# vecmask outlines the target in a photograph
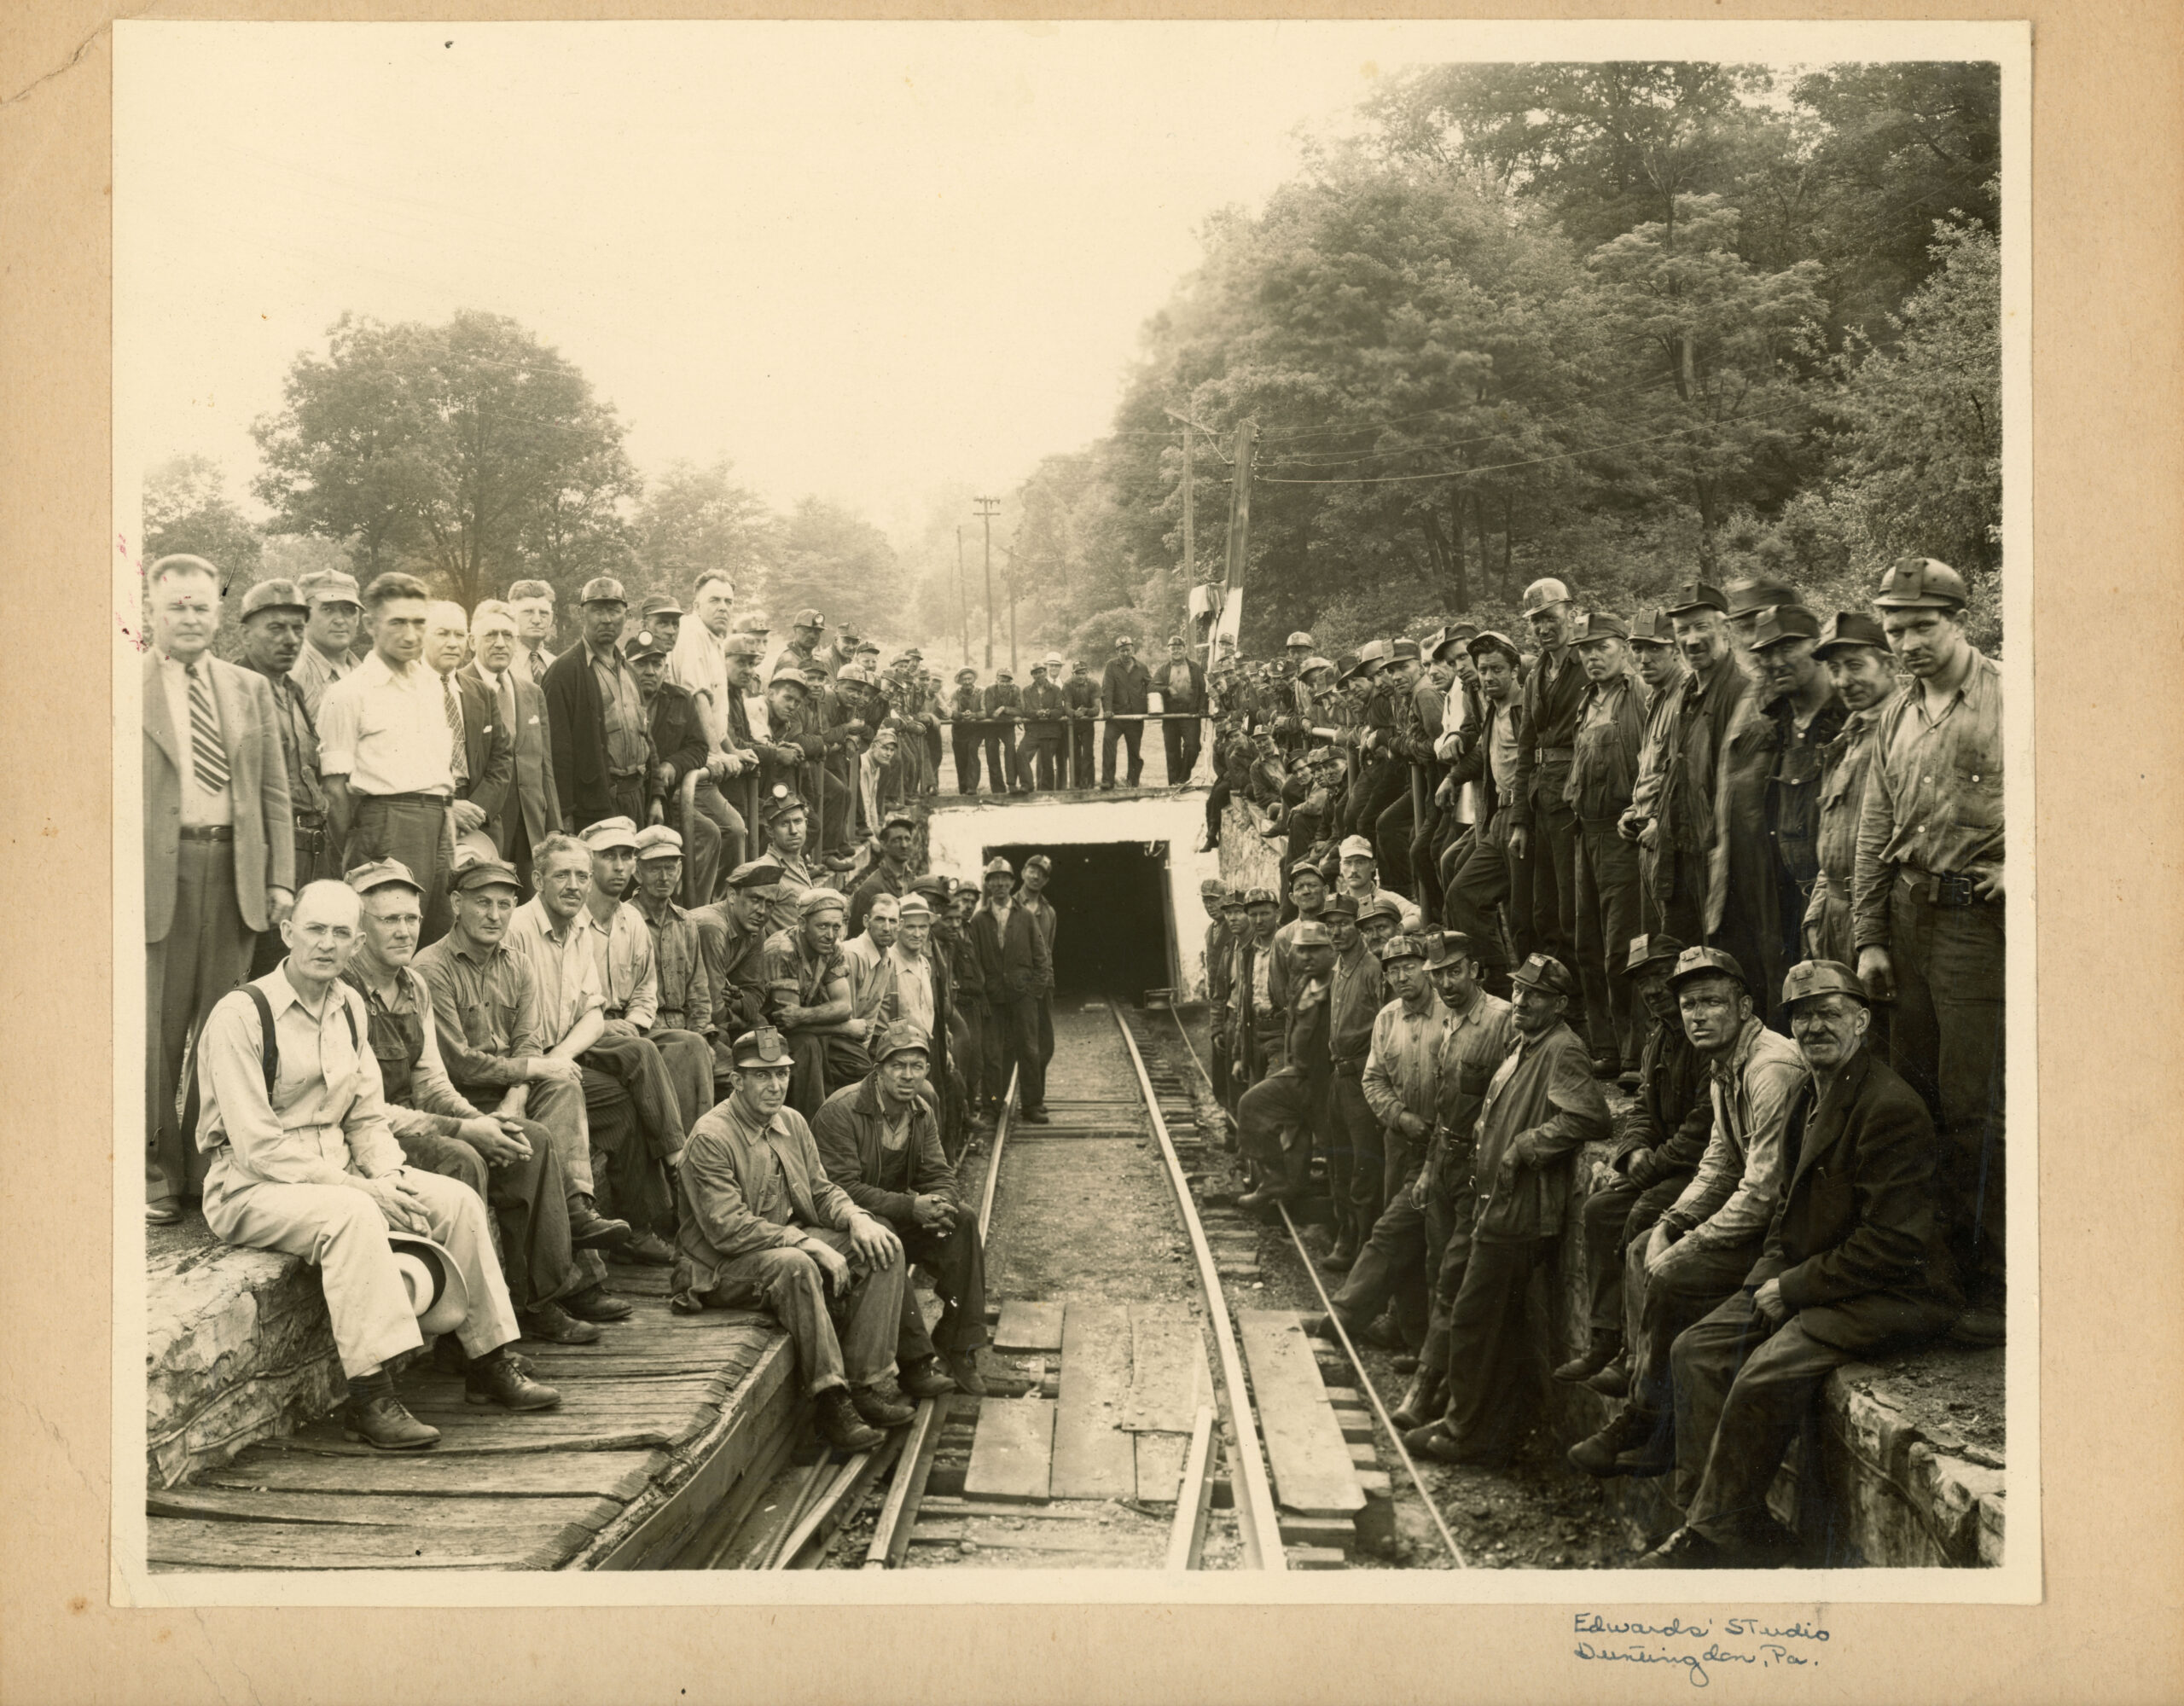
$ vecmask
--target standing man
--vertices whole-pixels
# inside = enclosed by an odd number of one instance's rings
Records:
[[[841,950],[845,908],[844,898],[831,888],[812,887],[798,901],[799,922],[769,937],[763,951],[766,1019],[780,1036],[794,1068],[789,1088],[790,1104],[799,1113],[815,1114],[829,1094],[870,1071],[871,1062],[863,1043],[872,1028],[868,1020],[856,1017],[847,963]]]
[[[704,725],[695,702],[688,691],[665,678],[670,654],[663,634],[647,628],[630,640],[624,652],[643,700],[655,763],[648,780],[648,822],[663,823],[673,816],[688,844],[695,895],[701,903],[711,900],[725,856],[741,862],[743,822],[714,787]],[[682,789],[686,777],[698,775],[689,823],[680,823]]]
[[[142,664],[145,924],[147,955],[147,1223],[175,1224],[206,1175],[200,1152],[177,1107],[186,1052],[204,1014],[247,973],[257,933],[276,929],[290,911],[295,891],[293,818],[276,703],[261,676],[213,658],[208,648],[219,624],[219,571],[200,556],[168,555],[147,570],[154,642]]]
[[[985,734],[985,755],[987,770],[994,792],[1020,795],[1029,792],[1019,768],[1014,726],[1020,722],[1022,698],[1009,669],[996,670],[995,683],[985,689],[983,698]]]
[[[1207,704],[1205,670],[1201,664],[1189,657],[1186,642],[1180,635],[1169,638],[1168,655],[1159,679],[1164,715],[1162,728],[1168,785],[1176,787],[1188,782],[1200,751],[1202,732],[1200,717]]]
[[[700,705],[712,747],[719,749],[727,729],[725,713],[727,695],[726,658],[734,623],[735,587],[729,575],[718,569],[708,569],[699,574],[692,599],[696,622],[682,624],[677,634],[666,671],[667,679],[687,690]]]
[[[1815,651],[1821,626],[1817,617],[1800,606],[1783,605],[1761,610],[1750,650],[1762,677],[1762,711],[1771,725],[1774,757],[1766,784],[1763,850],[1772,853],[1769,860],[1755,860],[1745,848],[1740,863],[1762,953],[1762,976],[1776,989],[1791,966],[1802,959],[1799,944],[1804,916],[1819,876],[1821,782],[1826,757],[1849,712]]]
[[[1094,734],[1100,705],[1100,685],[1090,677],[1086,663],[1081,659],[1072,664],[1063,689],[1067,711],[1069,786],[1081,791],[1095,786]]]
[[[902,897],[899,910],[899,932],[888,951],[892,992],[886,1016],[891,1023],[906,1019],[922,1029],[930,1038],[928,1080],[938,1102],[942,1146],[951,1160],[959,1156],[967,1141],[968,1088],[950,1054],[957,1047],[960,1019],[951,973],[944,951],[932,935],[938,920],[932,895],[921,886]]]
[[[955,689],[949,702],[951,740],[959,794],[975,795],[979,792],[980,766],[979,754],[984,734],[984,698],[977,684],[977,670],[967,665],[956,671]]]
[[[1518,750],[1525,715],[1519,694],[1519,656],[1512,641],[1489,630],[1469,644],[1487,713],[1484,729],[1475,745],[1459,759],[1450,775],[1456,786],[1477,783],[1479,797],[1478,829],[1443,877],[1446,914],[1455,931],[1474,943],[1479,950],[1489,991],[1507,987],[1511,937],[1521,940],[1530,934],[1529,919],[1514,883],[1508,844],[1515,825]],[[1507,932],[1494,910],[1505,908],[1511,913]]]
[[[897,810],[886,815],[878,836],[880,858],[849,897],[845,928],[852,935],[863,930],[866,916],[875,899],[883,894],[899,900],[909,892],[913,879],[911,862],[915,856],[917,821],[907,812]]]
[[[532,849],[561,827],[543,693],[518,663],[520,653],[513,611],[502,601],[487,600],[472,613],[470,634],[474,656],[458,674],[482,686],[493,704],[496,719],[512,736],[513,772],[498,810],[489,817],[485,828],[504,859],[514,867],[520,881],[528,882]]]
[[[1818,789],[1817,873],[1803,925],[1804,957],[1855,966],[1857,958],[1852,921],[1856,843],[1876,726],[1883,705],[1897,688],[1885,633],[1877,619],[1859,612],[1840,612],[1823,624],[1813,656],[1821,660],[1848,714],[1823,754]],[[1882,1014],[1873,1015],[1867,1046],[1883,1057],[1887,1053],[1887,1027]]]
[[[1335,953],[1331,975],[1328,1041],[1331,1074],[1325,1126],[1327,1175],[1337,1231],[1336,1243],[1320,1265],[1329,1271],[1346,1274],[1385,1205],[1383,1132],[1362,1084],[1384,995],[1380,962],[1360,935],[1355,902],[1345,894],[1330,897],[1321,915]]]
[[[543,684],[548,711],[555,772],[564,822],[578,831],[603,817],[622,815],[636,821],[648,817],[648,781],[653,759],[642,690],[619,645],[628,603],[620,581],[601,576],[585,583],[581,600],[583,640],[549,666]]]
[[[377,576],[363,593],[374,635],[374,653],[327,690],[320,714],[321,768],[327,796],[330,837],[347,868],[393,858],[410,870],[422,888],[425,941],[435,942],[446,928],[448,880],[452,863],[456,760],[466,746],[460,706],[454,688],[422,660],[430,604],[425,583],[411,575],[392,572]]]
[[[1618,826],[1630,803],[1644,739],[1643,688],[1635,670],[1625,624],[1612,615],[1589,612],[1571,629],[1571,641],[1587,680],[1577,714],[1574,752],[1564,796],[1577,823],[1575,941],[1596,1074],[1614,1079],[1635,1063],[1641,1045],[1630,984],[1612,974],[1610,961],[1638,934],[1640,875],[1637,848],[1621,835]]]
[[[1106,666],[1100,686],[1100,708],[1107,720],[1102,739],[1101,788],[1111,790],[1115,786],[1116,744],[1118,737],[1128,748],[1126,786],[1139,786],[1142,767],[1141,750],[1142,720],[1149,702],[1150,676],[1144,665],[1135,658],[1135,641],[1126,634],[1117,636],[1113,655]]]
[[[975,1366],[976,1352],[986,1341],[983,1251],[976,1214],[941,1143],[938,1122],[923,1092],[932,1059],[928,1035],[911,1022],[889,1024],[875,1042],[872,1073],[829,1096],[812,1123],[812,1134],[829,1178],[861,1209],[887,1224],[901,1241],[908,1261],[918,1263],[930,1275],[944,1310],[936,1326],[928,1332],[918,1300],[905,1285],[896,1351],[900,1387],[913,1400],[939,1396],[954,1389],[980,1395],[985,1389]]]
[[[1061,689],[1053,676],[1060,668],[1060,658],[1052,656],[1031,666],[1032,680],[1023,691],[1024,735],[1015,754],[1019,784],[1025,793],[1042,786],[1051,792],[1056,786],[1067,705]]]
[[[1051,879],[1052,862],[1048,856],[1040,851],[1026,858],[1018,887],[1017,901],[1037,924],[1043,941],[1048,972],[1038,999],[1037,1042],[1043,1072],[1050,1065],[1055,1049],[1053,1018],[1054,990],[1054,954],[1059,924],[1058,912],[1044,892]]]
[[[1544,1326],[1531,1310],[1531,1281],[1559,1244],[1577,1150],[1610,1132],[1607,1109],[1583,1042],[1567,1023],[1577,982],[1553,957],[1534,953],[1512,976],[1516,1042],[1487,1087],[1480,1113],[1473,1173],[1474,1208],[1467,1263],[1449,1314],[1448,1403],[1442,1418],[1407,1435],[1406,1445],[1447,1462],[1499,1466],[1509,1461],[1530,1426],[1542,1390]]]
[[[677,1181],[680,1213],[671,1305],[677,1313],[700,1313],[707,1307],[764,1309],[778,1320],[791,1338],[822,1438],[838,1451],[868,1451],[915,1413],[893,1390],[894,1352],[908,1280],[903,1248],[895,1233],[828,1179],[808,1124],[785,1103],[792,1067],[779,1034],[761,1028],[735,1044],[735,1090],[699,1123]]]
[[[1240,907],[1242,914],[1234,984],[1236,1009],[1231,1048],[1231,1088],[1238,1100],[1281,1062],[1281,1048],[1287,1018],[1284,988],[1304,983],[1302,937],[1314,931],[1327,947],[1326,963],[1331,967],[1333,950],[1324,924],[1316,918],[1298,921],[1287,951],[1292,967],[1285,973],[1277,943],[1278,902],[1270,890],[1252,888],[1231,897],[1231,914]]]
[[[1570,966],[1575,960],[1577,818],[1565,797],[1586,674],[1570,647],[1578,617],[1564,582],[1548,578],[1534,582],[1525,592],[1524,609],[1539,653],[1525,688],[1525,719],[1518,751],[1518,781],[1510,850],[1518,881],[1529,880],[1531,929],[1534,944]],[[1573,1009],[1581,1035],[1585,1027],[1582,1005]]]
[[[319,717],[325,690],[361,661],[357,654],[362,613],[357,582],[352,575],[340,571],[322,570],[305,577],[300,587],[307,613],[305,643],[293,668],[293,681],[314,722]]]
[[[272,697],[291,799],[295,888],[333,873],[326,851],[324,796],[320,780],[318,742],[314,721],[290,673],[303,647],[308,611],[293,582],[275,578],[256,584],[245,595],[241,606],[243,664],[265,678]],[[270,930],[257,936],[249,975],[261,978],[277,966],[286,949],[277,932]]]
[[[468,637],[468,618],[459,605],[441,600],[428,606],[423,657],[427,665],[441,678],[444,708],[447,708],[451,728],[460,726],[460,748],[450,755],[456,789],[450,815],[455,838],[467,852],[497,857],[500,850],[487,832],[491,821],[502,811],[514,768],[513,734],[499,717],[498,706],[480,680],[458,673]],[[434,934],[444,933],[444,892],[440,927]]]
[[[543,580],[527,579],[516,581],[509,587],[507,600],[516,625],[518,652],[514,666],[535,684],[543,688],[545,674],[558,656],[546,646],[556,632],[555,594],[550,584]]]
[[[1242,1094],[1237,1111],[1239,1148],[1258,1175],[1254,1188],[1238,1198],[1238,1206],[1254,1211],[1298,1199],[1306,1192],[1315,1132],[1325,1129],[1327,1105],[1333,1073],[1328,1040],[1335,950],[1328,925],[1315,921],[1303,925],[1295,937],[1298,982],[1281,1017],[1284,1023],[1279,1061]]]
[[[1957,1336],[1999,1343],[2003,1326],[2006,1248],[2004,1117],[2006,951],[2001,680],[1997,665],[1969,644],[1962,624],[1965,584],[1955,570],[1932,559],[1903,559],[1889,569],[1875,601],[1888,642],[1911,682],[1879,712],[1857,844],[1854,908],[1858,973],[1874,1000],[1895,999],[1891,1065],[1934,1109],[1943,1148],[1935,1185],[1972,1308]]]
[[[985,898],[971,919],[968,934],[987,1003],[991,1048],[986,1068],[988,1097],[997,1113],[1004,1105],[1012,1072],[1016,1076],[1020,1117],[1032,1125],[1049,1123],[1044,1099],[1044,1061],[1038,1045],[1039,1001],[1053,987],[1044,931],[1031,913],[1014,900],[1015,874],[1005,859],[996,856],[985,867]]]

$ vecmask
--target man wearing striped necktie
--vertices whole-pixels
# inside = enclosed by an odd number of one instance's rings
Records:
[[[154,645],[143,661],[147,1000],[147,1221],[171,1225],[201,1185],[205,1167],[177,1109],[177,1090],[192,1033],[212,1005],[246,977],[257,934],[276,928],[292,908],[295,885],[293,809],[276,705],[262,676],[213,658],[207,648],[218,625],[221,589],[218,568],[199,556],[162,557],[148,570]]]

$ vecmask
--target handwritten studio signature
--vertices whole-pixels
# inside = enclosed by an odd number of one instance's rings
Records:
[[[1692,1686],[1706,1688],[1713,1680],[1708,1667],[1748,1667],[1754,1669],[1811,1668],[1820,1662],[1819,1649],[1830,1640],[1829,1631],[1816,1624],[1800,1621],[1780,1625],[1759,1618],[1736,1616],[1689,1622],[1676,1616],[1659,1622],[1608,1617],[1594,1612],[1578,1612],[1573,1619],[1574,1657],[1583,1662],[1682,1668]]]

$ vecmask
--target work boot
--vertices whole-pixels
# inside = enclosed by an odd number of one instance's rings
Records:
[[[538,1342],[565,1344],[585,1344],[597,1342],[602,1336],[598,1326],[575,1319],[558,1304],[549,1300],[534,1309],[518,1311],[518,1321],[523,1338]]]
[[[1438,1374],[1421,1369],[1415,1375],[1390,1419],[1399,1429],[1408,1430],[1420,1428],[1439,1414],[1446,1401],[1445,1383]]]
[[[1583,1382],[1589,1389],[1606,1397],[1618,1399],[1628,1396],[1629,1385],[1629,1367],[1628,1354],[1624,1350]]]
[[[834,1386],[822,1390],[815,1397],[815,1420],[821,1436],[832,1447],[844,1452],[869,1451],[882,1443],[885,1436],[863,1425],[845,1387]]]
[[[656,1233],[647,1231],[634,1236],[611,1253],[610,1260],[626,1265],[641,1265],[656,1267],[671,1267],[676,1260],[674,1250]]]
[[[1338,1273],[1347,1273],[1356,1262],[1359,1249],[1358,1240],[1351,1226],[1346,1223],[1341,1228],[1334,1245],[1327,1254],[1320,1258],[1317,1264],[1322,1270]]]
[[[574,1249],[616,1248],[629,1242],[633,1232],[627,1221],[599,1216],[590,1196],[577,1195],[568,1198],[568,1216],[572,1245]]]
[[[1048,1110],[1043,1105],[1022,1110],[1019,1117],[1025,1122],[1031,1124],[1044,1125],[1050,1123],[1051,1117]]]
[[[1293,1201],[1302,1194],[1302,1187],[1281,1175],[1270,1174],[1257,1187],[1237,1198],[1236,1206],[1246,1210],[1266,1214],[1269,1218],[1279,1218],[1272,1211],[1280,1204]]]
[[[1331,1314],[1316,1313],[1299,1315],[1298,1319],[1300,1326],[1307,1336],[1324,1339],[1331,1343],[1340,1343]]]
[[[1594,1327],[1587,1349],[1577,1356],[1553,1370],[1553,1378],[1560,1382],[1575,1383],[1587,1381],[1616,1359],[1622,1349],[1622,1335],[1614,1330]]]
[[[892,1396],[876,1384],[853,1389],[851,1397],[856,1413],[865,1422],[876,1428],[891,1429],[908,1424],[915,1416],[915,1407],[895,1395]]]
[[[906,1365],[903,1372],[900,1388],[909,1399],[919,1401],[938,1398],[956,1390],[956,1384],[940,1365],[937,1356],[929,1356]]]
[[[1612,1474],[1634,1478],[1655,1478],[1670,1473],[1675,1467],[1675,1433],[1672,1416],[1665,1413],[1645,1418],[1647,1426],[1642,1436],[1634,1431],[1630,1443],[1614,1458]]]
[[[1407,1350],[1394,1355],[1391,1359],[1391,1367],[1396,1373],[1406,1375],[1414,1373],[1420,1365],[1420,1357]]]
[[[943,1362],[948,1374],[958,1390],[969,1396],[984,1396],[987,1392],[986,1386],[977,1369],[975,1348],[959,1350],[947,1350],[941,1353]]]
[[[1618,1053],[1612,1050],[1596,1054],[1594,1059],[1593,1075],[1596,1080],[1614,1081],[1621,1077],[1623,1070]]]
[[[1623,1454],[1647,1443],[1654,1431],[1657,1419],[1631,1405],[1623,1405],[1601,1429],[1571,1447],[1565,1454],[1571,1465],[1595,1477],[1608,1478],[1618,1474],[1618,1461]]]
[[[608,1291],[603,1284],[596,1283],[574,1294],[556,1300],[566,1312],[581,1320],[589,1322],[610,1323],[627,1320],[634,1312],[634,1306],[628,1301]]]
[[[465,1401],[474,1405],[497,1404],[514,1412],[539,1411],[558,1407],[562,1397],[558,1390],[531,1379],[520,1360],[503,1347],[473,1362],[465,1378]]]
[[[421,1450],[435,1445],[440,1438],[439,1430],[415,1419],[394,1396],[390,1384],[383,1390],[361,1396],[353,1390],[341,1413],[344,1438],[384,1450]]]
[[[1730,1549],[1722,1546],[1687,1525],[1677,1529],[1662,1543],[1634,1562],[1633,1568],[1680,1570],[1725,1568],[1734,1564],[1736,1556]]]

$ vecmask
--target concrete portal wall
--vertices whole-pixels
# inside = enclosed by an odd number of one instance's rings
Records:
[[[1205,788],[1193,788],[1156,795],[1083,801],[1036,799],[998,803],[981,798],[935,800],[927,826],[929,860],[934,870],[976,880],[989,846],[1166,843],[1170,897],[1177,934],[1176,960],[1180,970],[1179,1001],[1203,1001],[1205,993],[1205,936],[1210,920],[1199,897],[1201,880],[1221,875],[1219,856],[1194,850],[1205,828]],[[1129,920],[1131,928],[1164,929],[1165,920]]]
[[[1281,876],[1288,837],[1278,836],[1270,840],[1260,833],[1248,809],[1233,800],[1224,813],[1219,855],[1222,879],[1233,890],[1263,886],[1279,897],[1282,892]]]

